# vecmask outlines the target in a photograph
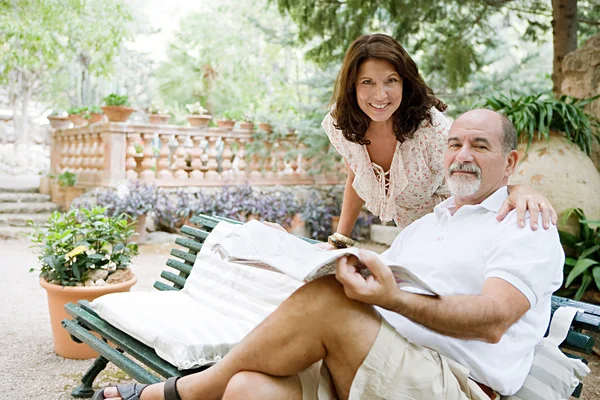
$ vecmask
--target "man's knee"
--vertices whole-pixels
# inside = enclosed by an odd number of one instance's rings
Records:
[[[278,400],[283,398],[288,399],[301,399],[302,395],[301,385],[297,376],[291,377],[274,377],[257,372],[247,371],[243,371],[234,375],[227,386],[222,400],[234,400],[238,399],[251,400]]]

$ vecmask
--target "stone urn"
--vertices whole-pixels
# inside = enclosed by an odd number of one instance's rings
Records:
[[[114,122],[126,122],[130,116],[136,109],[131,107],[125,106],[104,106],[100,108],[102,108],[103,112],[107,117],[109,121]]]
[[[520,143],[518,147],[520,158],[517,168],[509,180],[509,184],[523,184],[531,187],[548,198],[559,216],[559,229],[563,229],[575,234],[578,228],[576,220],[571,220],[564,226],[560,224],[562,215],[567,208],[581,208],[588,219],[595,220],[600,219],[600,174],[596,169],[591,159],[575,144],[570,141],[563,135],[557,132],[550,132],[549,141],[535,139],[525,154],[527,143]]]
[[[61,325],[61,321],[70,317],[63,307],[68,303],[75,303],[80,300],[85,300],[92,301],[97,298],[106,294],[121,292],[128,292],[133,285],[137,282],[137,277],[133,275],[126,281],[119,283],[109,284],[98,286],[70,287],[53,284],[48,282],[44,279],[40,277],[40,285],[47,291],[48,304],[54,344],[54,349],[57,355],[67,358],[74,359],[88,359],[98,357],[98,353],[92,349],[85,343],[77,343],[71,339],[69,332],[64,329]]]
[[[209,123],[213,116],[204,114],[205,115],[189,115],[188,114],[187,119],[191,126],[196,127],[204,127],[208,126]]]

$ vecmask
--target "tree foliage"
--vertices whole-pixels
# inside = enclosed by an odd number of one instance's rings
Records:
[[[444,77],[446,86],[455,89],[465,84],[472,73],[482,66],[481,49],[493,46],[502,40],[490,20],[499,15],[506,19],[506,25],[528,25],[524,36],[534,41],[551,28],[551,2],[547,0],[424,0],[417,1],[401,0],[272,0],[283,14],[290,16],[299,25],[299,37],[303,42],[313,44],[307,56],[323,65],[340,61],[352,41],[361,34],[376,32],[384,32],[396,38],[413,55],[423,54],[423,62],[419,64],[426,74],[434,72]],[[598,31],[597,18],[595,25],[593,17],[598,15],[599,7],[596,1],[579,1],[580,25],[586,25],[585,36]]]

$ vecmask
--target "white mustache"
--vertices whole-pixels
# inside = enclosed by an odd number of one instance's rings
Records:
[[[475,173],[477,178],[479,179],[481,175],[481,169],[477,166],[473,164],[467,163],[460,163],[456,162],[458,163],[453,163],[449,168],[449,174],[451,175],[455,172],[466,172]]]

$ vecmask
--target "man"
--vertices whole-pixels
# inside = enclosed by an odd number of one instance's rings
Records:
[[[381,257],[391,259],[416,271],[442,295],[438,298],[399,290],[390,271],[376,256],[365,253],[360,262],[354,257],[339,260],[335,277],[326,277],[304,285],[217,364],[205,371],[163,384],[133,388],[142,400],[177,398],[176,390],[181,399],[312,399],[333,397],[359,399],[488,399],[517,392],[531,367],[534,347],[544,335],[550,316],[551,293],[561,285],[564,257],[555,227],[535,231],[517,226],[514,211],[501,223],[495,218],[507,194],[506,183],[517,164],[516,137],[513,125],[499,114],[488,110],[473,110],[462,115],[452,125],[445,154],[446,179],[454,196],[437,206],[433,212],[407,227]],[[114,387],[103,391],[106,398],[120,396]],[[373,275],[365,279],[359,270],[367,267]]]

